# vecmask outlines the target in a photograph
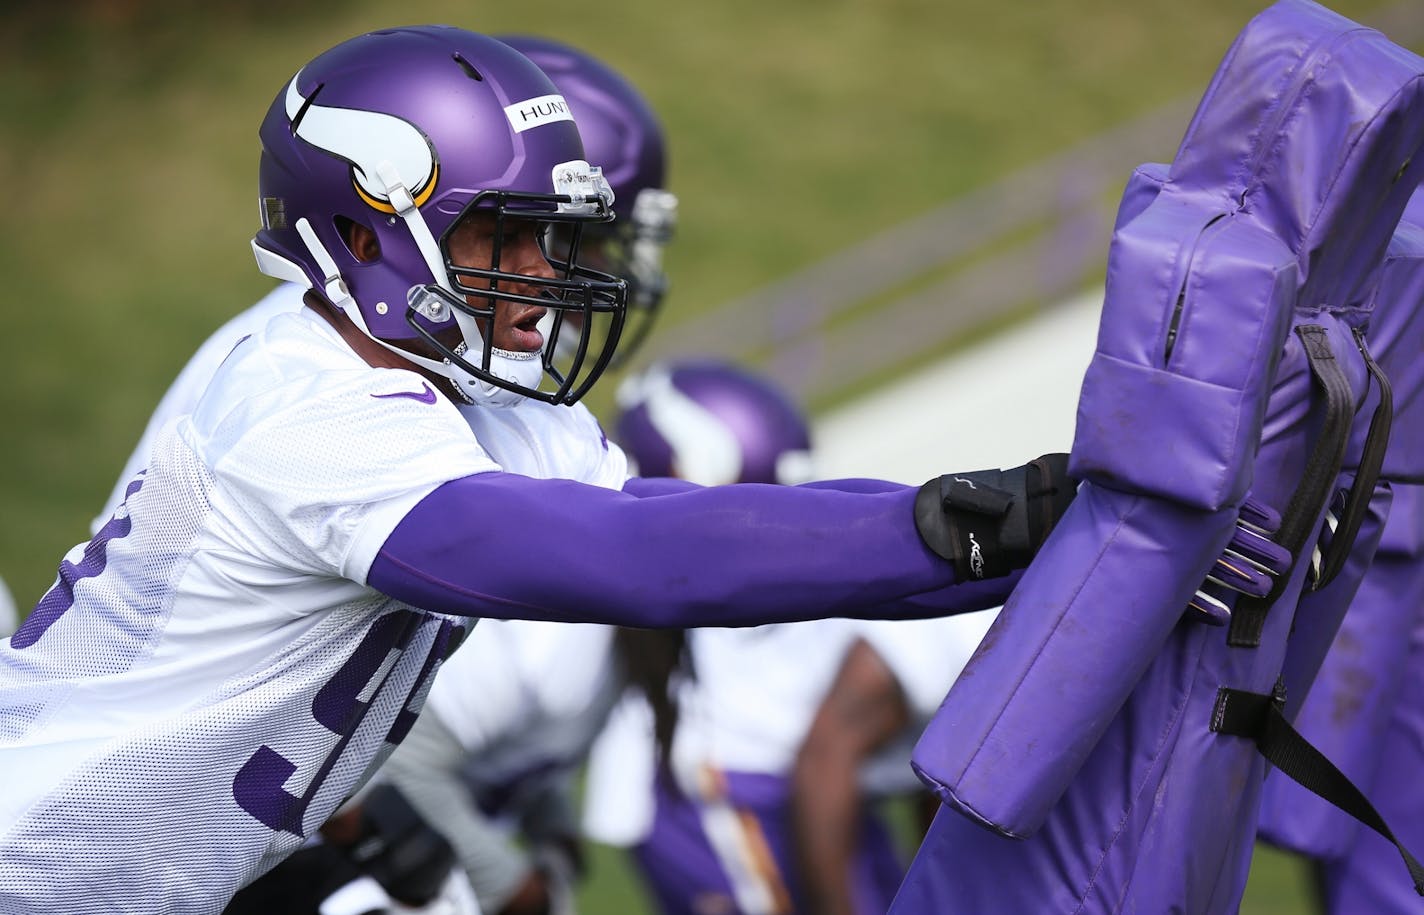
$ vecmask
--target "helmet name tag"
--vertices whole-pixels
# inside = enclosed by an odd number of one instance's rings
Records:
[[[562,95],[554,94],[534,98],[504,107],[504,111],[513,129],[517,133],[548,123],[573,119],[567,103]]]

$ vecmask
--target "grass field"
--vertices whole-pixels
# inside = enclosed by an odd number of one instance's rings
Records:
[[[665,121],[672,154],[671,183],[682,199],[682,222],[667,265],[675,283],[668,322],[693,316],[1169,101],[1199,94],[1233,36],[1263,4],[1238,0],[1039,0],[1033,3],[988,3],[969,0],[880,0],[876,2],[624,0],[601,10],[588,4],[473,4],[432,0],[281,3],[257,0],[198,6],[171,0],[84,0],[63,4],[16,1],[0,7],[0,164],[10,189],[0,254],[7,327],[0,340],[0,430],[0,572],[24,606],[38,599],[63,551],[84,537],[154,402],[193,349],[218,324],[256,299],[270,284],[254,270],[247,243],[255,227],[256,126],[278,87],[314,52],[362,30],[406,22],[447,21],[485,31],[543,33],[596,51],[643,88]],[[1267,854],[1257,864],[1245,913],[1304,912],[1292,862]],[[637,912],[618,857],[600,853],[584,905],[589,913]],[[1338,0],[1331,7],[1360,20],[1389,3]]]
[[[1306,876],[1302,860],[1260,844],[1253,860],[1250,882],[1241,910],[1242,915],[1309,915],[1313,910],[1305,888]],[[595,845],[590,848],[591,878],[580,893],[579,906],[584,915],[650,915],[653,911],[622,849]]]

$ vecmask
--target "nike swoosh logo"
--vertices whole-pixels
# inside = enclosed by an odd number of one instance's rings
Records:
[[[380,399],[391,398],[408,398],[426,404],[432,404],[436,403],[437,396],[428,383],[423,383],[423,390],[419,392],[409,391],[403,391],[384,394],[370,394],[374,398]]]

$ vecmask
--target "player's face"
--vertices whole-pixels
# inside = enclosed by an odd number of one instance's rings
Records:
[[[579,266],[606,273],[617,275],[614,267],[613,246],[618,243],[607,234],[585,231],[582,236],[578,253]],[[571,233],[567,226],[553,225],[545,238],[548,250],[555,259],[567,261],[571,245]],[[577,311],[565,314],[564,322],[573,332],[583,328],[584,315]],[[561,342],[568,338],[560,336]]]
[[[580,266],[607,273],[617,273],[614,269],[613,246],[619,243],[607,232],[600,232],[585,230],[581,237],[578,258]],[[557,259],[566,261],[570,252],[572,233],[568,227],[555,224],[550,230],[547,237],[548,251]]]
[[[496,226],[500,231],[498,268],[502,271],[540,279],[552,278],[556,275],[539,244],[540,223],[506,216],[501,222],[491,212],[475,212],[463,218],[453,229],[448,240],[449,255],[456,266],[483,269],[491,268],[494,253]],[[481,322],[481,332],[487,334],[494,347],[515,352],[532,352],[543,346],[543,336],[536,326],[547,310],[539,306],[496,300],[493,334]],[[536,287],[501,283],[508,291],[536,296],[542,291]],[[468,294],[467,299],[473,305],[482,306],[486,303],[478,296]]]

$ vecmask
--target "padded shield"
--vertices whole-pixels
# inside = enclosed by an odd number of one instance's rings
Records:
[[[1359,463],[1361,438],[1346,443],[1370,384],[1353,331],[1365,323],[1384,252],[1424,161],[1424,62],[1369,30],[1312,3],[1286,0],[1258,15],[1236,40],[1204,97],[1169,171],[1141,168],[1125,194],[1110,252],[1107,293],[1096,353],[1083,383],[1072,472],[1087,481],[915,748],[916,771],[963,818],[940,814],[892,911],[1230,911],[1238,903],[1250,857],[1264,764],[1251,741],[1210,732],[1219,688],[1270,693],[1277,678],[1325,504]],[[1227,540],[1247,489],[1285,516],[1281,538],[1298,560],[1257,613],[1238,605],[1230,634],[1182,620],[1182,608]],[[1372,550],[1368,534],[1336,580],[1352,590]],[[1327,418],[1326,384],[1345,402]],[[983,826],[1025,842],[993,841],[971,823]]]
[[[1424,193],[1416,193],[1390,245],[1367,336],[1369,348],[1393,384],[1395,421],[1379,479],[1392,489],[1392,503],[1378,551],[1337,631],[1312,632],[1335,614],[1316,605],[1329,599],[1329,589],[1303,599],[1287,656],[1286,673],[1297,728],[1361,788],[1379,785],[1378,797],[1388,793],[1410,801],[1409,818],[1418,818],[1424,810],[1424,796],[1410,780],[1389,784],[1375,781],[1407,663],[1419,663],[1410,657],[1411,635],[1424,620],[1424,359],[1420,359],[1420,341],[1424,339]],[[1267,776],[1260,832],[1270,842],[1318,858],[1343,857],[1358,839],[1359,823],[1274,771]],[[1334,641],[1321,664],[1321,638]]]
[[[1424,847],[1424,797],[1418,773],[1424,770],[1424,619],[1419,619],[1409,640],[1410,661],[1401,667],[1403,677],[1393,698],[1393,715],[1385,731],[1374,784],[1389,789],[1376,792],[1375,804],[1407,847]],[[1419,900],[1413,889],[1399,879],[1397,857],[1384,839],[1369,829],[1354,829],[1352,845],[1344,858],[1325,860],[1320,870],[1324,904],[1321,911],[1333,915],[1410,912],[1419,910]]]

